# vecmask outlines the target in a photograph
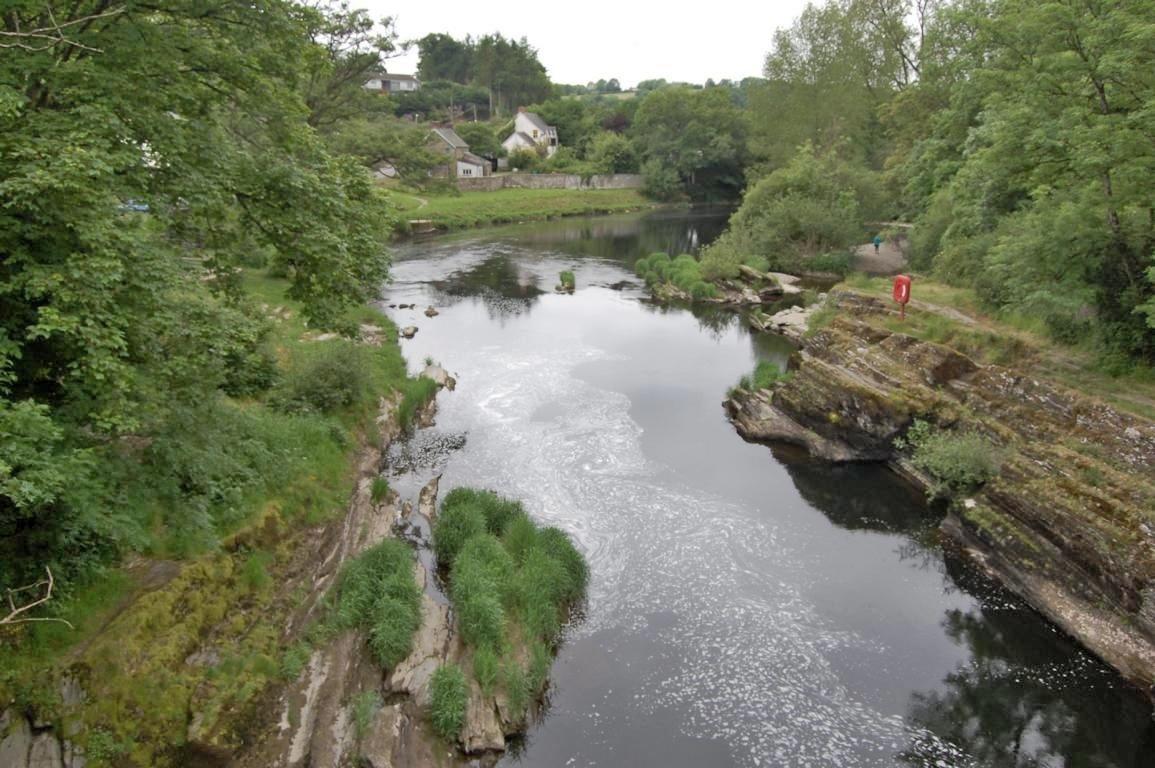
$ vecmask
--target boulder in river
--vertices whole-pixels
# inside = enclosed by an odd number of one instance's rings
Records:
[[[425,316],[430,318],[438,316],[439,314],[438,310],[432,306],[428,306],[424,312]]]
[[[415,336],[418,331],[418,328],[414,326],[407,326],[400,329],[400,334],[403,338],[407,339],[411,339]]]

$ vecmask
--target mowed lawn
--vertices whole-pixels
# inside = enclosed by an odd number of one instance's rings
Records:
[[[489,192],[467,192],[451,196],[429,196],[427,205],[407,212],[414,218],[431,220],[436,227],[442,229],[460,229],[486,224],[508,223],[568,216],[613,213],[647,208],[655,205],[634,189],[614,190],[505,189]]]

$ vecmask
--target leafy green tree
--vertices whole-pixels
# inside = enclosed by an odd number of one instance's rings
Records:
[[[351,10],[345,1],[338,6],[320,9],[314,16],[309,34],[316,44],[305,57],[305,102],[309,110],[308,123],[314,127],[329,126],[336,122],[386,107],[379,95],[366,92],[363,86],[372,72],[381,68],[383,60],[396,50],[396,37],[390,17],[383,19],[379,26],[364,9]]]
[[[633,146],[629,140],[618,134],[606,131],[597,134],[591,143],[589,158],[599,173],[636,173],[639,169],[637,157]]]
[[[862,201],[872,196],[873,176],[858,166],[841,160],[834,151],[820,155],[808,144],[802,147],[788,165],[775,171],[748,190],[726,233],[704,251],[702,258],[703,274],[708,279],[735,278],[740,264],[752,264],[761,269],[804,269],[807,258],[831,251],[842,251],[862,237],[864,222]]]
[[[116,510],[124,503],[102,467],[134,455],[129,445],[158,446],[176,417],[217,402],[219,391],[246,392],[269,385],[269,359],[261,353],[263,323],[247,302],[235,278],[237,267],[267,253],[285,270],[311,324],[333,325],[344,309],[372,297],[388,272],[383,240],[391,219],[387,205],[359,163],[330,155],[308,122],[307,93],[315,58],[332,55],[312,37],[328,23],[318,10],[283,0],[174,0],[163,9],[142,0],[81,0],[67,5],[23,1],[0,14],[5,41],[53,24],[68,35],[0,50],[0,253],[0,411],[4,437],[0,461],[0,582],[12,583],[48,562],[58,574],[75,574],[93,559],[142,537]],[[168,460],[158,453],[146,472],[162,474]]]
[[[444,80],[460,84],[468,84],[472,79],[473,57],[472,42],[467,38],[463,43],[446,34],[435,33],[429,34],[417,41],[419,53],[418,73],[423,81]]]
[[[494,126],[488,123],[480,122],[467,122],[455,124],[454,129],[468,144],[471,152],[491,159],[503,156],[505,152]]]
[[[681,194],[696,198],[736,198],[743,185],[743,171],[745,166],[747,125],[745,117],[733,104],[729,92],[723,89],[696,90],[686,87],[667,87],[652,92],[639,104],[632,128],[633,137],[651,191],[666,199]]]

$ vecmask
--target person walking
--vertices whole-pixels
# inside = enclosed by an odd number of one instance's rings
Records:
[[[883,241],[881,234],[876,234],[873,240],[874,250],[876,255],[880,254],[879,253],[880,247]]]

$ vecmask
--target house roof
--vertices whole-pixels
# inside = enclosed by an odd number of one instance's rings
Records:
[[[397,81],[416,81],[419,79],[416,75],[406,74],[398,74],[388,73],[384,71],[372,71],[367,73],[366,77],[369,79],[379,79]]]
[[[503,145],[515,138],[519,138],[521,142],[528,146],[532,146],[537,143],[529,136],[523,132],[515,132],[502,141]]]
[[[534,124],[537,128],[543,132],[548,132],[551,128],[540,116],[535,113],[526,111],[521,113]]]
[[[448,144],[451,148],[458,149],[468,149],[468,143],[463,140],[451,127],[433,127],[431,131]]]
[[[479,156],[469,152],[465,152],[459,160],[462,161],[481,166],[487,165],[487,161]]]

